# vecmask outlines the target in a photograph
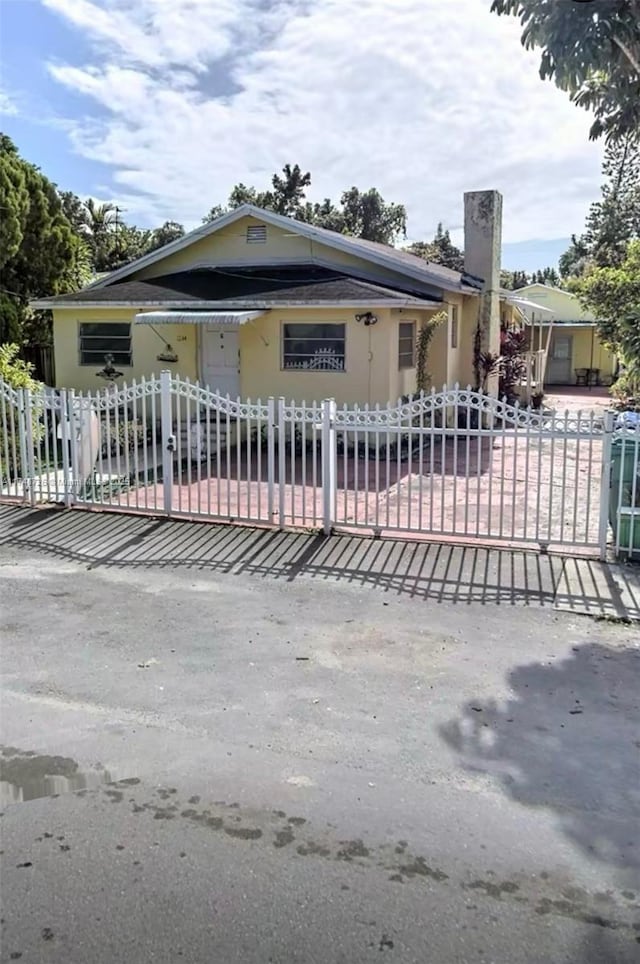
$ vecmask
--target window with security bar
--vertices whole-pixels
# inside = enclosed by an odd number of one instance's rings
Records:
[[[282,367],[286,370],[326,371],[345,372],[345,324],[283,324],[282,339]]]
[[[117,366],[132,366],[131,325],[127,322],[102,322],[98,323],[79,323],[79,348],[80,364],[86,366],[101,366],[105,363],[105,355],[111,355],[113,364]]]

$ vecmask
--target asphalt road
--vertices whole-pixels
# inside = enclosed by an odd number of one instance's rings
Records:
[[[554,612],[549,606],[439,605],[330,578],[290,580],[171,565],[96,565],[6,543],[0,546],[2,665],[2,962],[257,964],[392,962],[530,964],[623,964],[640,961],[640,631]]]

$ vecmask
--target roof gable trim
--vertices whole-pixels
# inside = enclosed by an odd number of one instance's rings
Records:
[[[478,293],[469,277],[467,282],[462,274],[457,281],[444,279],[436,273],[429,273],[427,261],[424,269],[410,266],[394,256],[374,249],[354,250],[354,245],[335,232],[328,231],[252,205],[243,205],[200,227],[171,243],[111,273],[106,277],[93,282],[87,289],[105,287],[188,247],[195,242],[212,235],[230,224],[249,216],[277,227],[281,227],[330,248],[336,249],[370,263],[384,267],[399,274],[445,290],[461,291],[471,294]]]

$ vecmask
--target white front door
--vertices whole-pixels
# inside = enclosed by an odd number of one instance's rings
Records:
[[[202,381],[211,390],[223,395],[228,395],[236,399],[240,393],[239,336],[238,328],[206,326],[202,333]]]
[[[573,336],[558,332],[553,333],[550,356],[548,363],[546,381],[550,384],[561,384],[568,385],[572,383]]]

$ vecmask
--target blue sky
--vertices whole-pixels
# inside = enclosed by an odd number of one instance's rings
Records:
[[[171,218],[192,226],[239,181],[266,187],[271,173],[290,161],[312,171],[311,198],[336,197],[348,186],[377,187],[385,197],[408,206],[410,240],[431,237],[440,220],[460,243],[463,191],[497,187],[504,195],[504,266],[529,270],[556,262],[571,233],[581,231],[588,206],[599,194],[601,146],[588,142],[589,116],[570,104],[565,94],[538,78],[538,56],[521,48],[517,21],[489,14],[489,0],[291,0],[5,0],[0,0],[0,123],[25,155],[63,188],[120,204],[129,220],[145,227]]]

